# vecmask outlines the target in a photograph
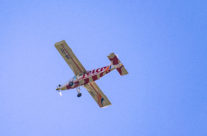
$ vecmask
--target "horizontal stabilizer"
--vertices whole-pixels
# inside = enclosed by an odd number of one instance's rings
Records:
[[[117,72],[118,71],[120,75],[124,75],[128,74],[128,73],[124,66],[118,58],[116,54],[112,53],[108,56],[108,57],[112,64],[115,65],[121,64],[120,67],[117,68]]]

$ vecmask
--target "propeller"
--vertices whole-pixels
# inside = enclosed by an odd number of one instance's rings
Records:
[[[61,97],[62,95],[62,93],[60,89],[61,85],[59,84],[57,89],[56,89],[58,92]]]
[[[60,89],[59,91],[58,91],[60,96],[62,96],[62,93]]]

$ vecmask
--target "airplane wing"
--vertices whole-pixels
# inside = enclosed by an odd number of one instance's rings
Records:
[[[108,99],[103,93],[100,88],[99,88],[95,82],[91,82],[85,85],[84,86],[88,91],[90,94],[101,108],[104,107],[111,105],[111,103]]]
[[[70,67],[75,74],[76,75],[80,74],[81,73],[86,72],[85,68],[83,66],[74,54],[71,49],[64,40],[63,41],[57,42],[55,45],[56,48],[59,52]]]

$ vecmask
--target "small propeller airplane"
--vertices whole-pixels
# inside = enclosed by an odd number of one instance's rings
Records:
[[[80,90],[80,86],[84,86],[88,91],[90,94],[101,108],[104,107],[111,105],[111,103],[98,86],[98,85],[94,82],[110,72],[115,69],[119,72],[120,75],[124,75],[128,74],[128,73],[124,66],[120,61],[117,56],[113,53],[111,53],[108,57],[108,58],[111,62],[111,64],[107,66],[95,69],[90,71],[86,71],[86,70],[74,54],[70,47],[67,44],[64,40],[63,41],[57,42],[55,45],[56,48],[67,63],[70,67],[74,73],[75,75],[70,81],[63,85],[61,85],[59,84],[56,90],[59,92],[60,96],[62,96],[62,90],[67,90],[76,88],[77,92],[78,92],[77,97],[80,97],[81,95]]]

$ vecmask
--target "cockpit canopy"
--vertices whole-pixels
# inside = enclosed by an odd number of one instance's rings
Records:
[[[77,76],[74,76],[72,79],[73,81],[77,79]]]
[[[79,77],[83,75],[83,73],[81,73],[76,76]]]
[[[72,78],[73,81],[79,79],[82,75],[83,77],[83,73],[81,73],[77,75]]]

